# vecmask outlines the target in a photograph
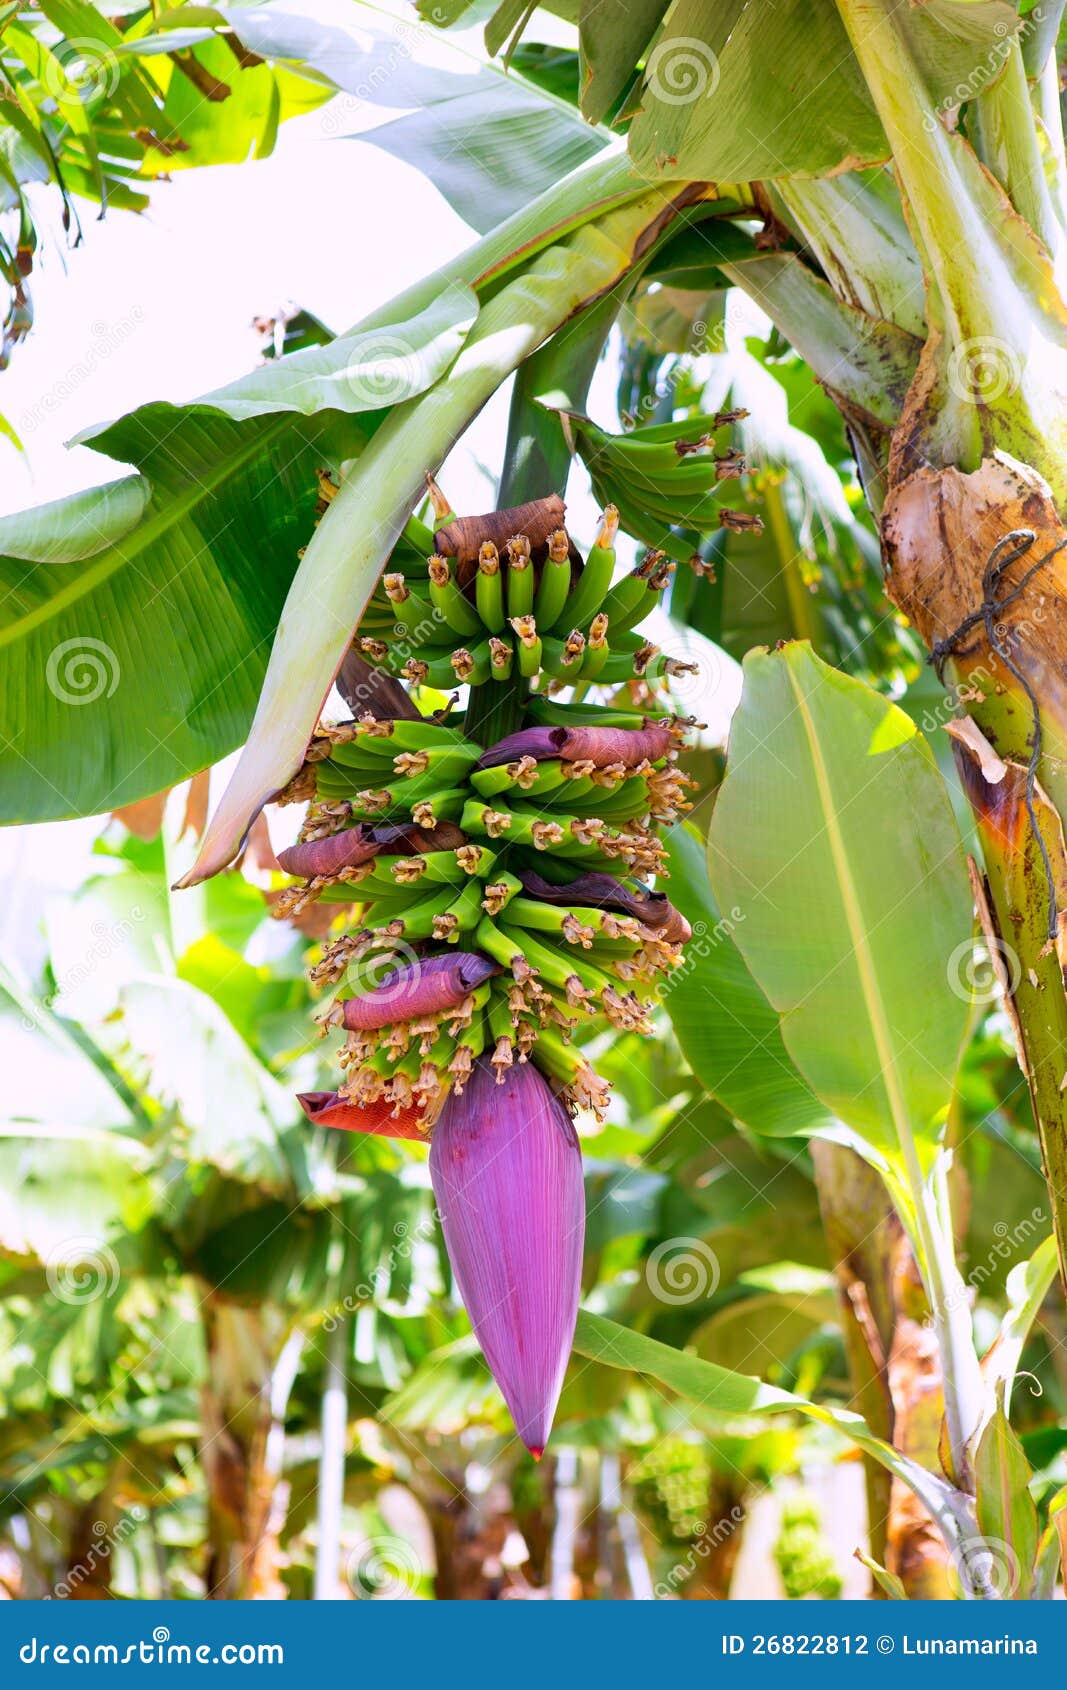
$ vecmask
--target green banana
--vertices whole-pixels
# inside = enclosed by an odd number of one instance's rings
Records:
[[[435,611],[442,617],[449,628],[463,637],[468,637],[482,630],[481,619],[464,596],[452,571],[449,560],[438,553],[429,558],[429,600]]]
[[[481,546],[475,583],[475,595],[478,614],[483,625],[493,634],[499,634],[505,626],[503,583],[498,551],[493,542],[486,540]]]
[[[514,649],[510,642],[492,635],[489,640],[491,677],[495,682],[504,682],[511,678],[514,657]]]
[[[508,540],[507,611],[510,620],[532,614],[534,601],[535,579],[529,539],[521,535]]]
[[[562,612],[570,590],[572,571],[569,540],[565,531],[561,529],[549,537],[548,554],[544,563],[534,602],[534,616],[542,635],[555,626]]]
[[[576,586],[569,594],[558,621],[563,627],[582,628],[603,608],[603,602],[610,586],[615,564],[615,540],[619,524],[619,512],[615,506],[609,504],[604,511],[597,537],[587,555],[584,568]]]

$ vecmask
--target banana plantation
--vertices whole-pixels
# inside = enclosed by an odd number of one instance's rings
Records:
[[[552,0],[141,6],[118,18],[84,0],[0,3],[0,468],[0,855],[0,1595],[9,1599],[1008,1601],[1063,1598],[1067,1504],[1067,161],[1061,105],[1063,0]],[[95,253],[194,203],[215,205],[193,254],[165,227],[153,234],[156,277],[187,263],[199,279],[167,333],[139,329],[132,387],[119,349],[64,377],[62,422],[78,475],[67,481],[39,431],[59,391],[18,385],[61,335]],[[231,349],[206,392],[182,384],[254,233],[263,171],[335,209],[325,220],[279,204],[272,274],[288,279],[285,305],[247,286],[256,350]]]

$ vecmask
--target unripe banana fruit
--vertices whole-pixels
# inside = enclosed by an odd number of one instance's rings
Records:
[[[298,843],[281,860],[298,881],[279,894],[274,913],[292,916],[316,899],[345,906],[311,973],[314,984],[335,994],[321,1015],[322,1026],[343,1029],[339,1103],[389,1109],[402,1130],[431,1127],[449,1090],[460,1094],[483,1056],[501,1080],[513,1065],[534,1062],[565,1101],[603,1113],[608,1090],[572,1040],[595,1022],[646,1033],[658,981],[677,965],[688,929],[681,915],[642,882],[664,872],[660,832],[688,810],[687,781],[675,764],[688,724],[667,713],[648,683],[671,664],[628,630],[656,600],[670,573],[657,553],[612,586],[619,512],[609,505],[584,564],[562,524],[563,503],[554,500],[480,518],[451,519],[463,543],[431,554],[421,579],[410,566],[387,571],[371,607],[393,617],[388,630],[380,613],[356,633],[363,661],[412,687],[470,685],[473,697],[464,716],[451,707],[433,718],[391,717],[378,705],[341,724],[320,726],[287,796],[310,800]],[[521,725],[486,744],[486,701],[500,693]],[[630,682],[620,701],[604,705],[584,698],[589,687]],[[447,527],[434,536],[438,548],[451,542]],[[560,698],[564,686],[580,687],[579,698]]]

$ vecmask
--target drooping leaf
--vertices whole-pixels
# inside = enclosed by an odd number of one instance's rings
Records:
[[[72,494],[63,499],[0,518],[0,552],[32,564],[69,563],[87,560],[122,540],[142,517],[152,494],[150,485],[143,476],[133,475],[101,487]]]
[[[485,233],[601,149],[607,143],[562,104],[511,79],[489,74],[483,87],[427,105],[359,137],[422,171],[469,226]]]
[[[477,299],[470,289],[454,283],[446,287],[413,317],[384,329],[356,329],[319,345],[310,346],[273,360],[202,399],[201,404],[236,420],[283,412],[313,416],[322,411],[361,413],[403,403],[436,383],[455,359],[478,312]]]
[[[328,418],[296,423],[288,415],[266,416],[239,426],[212,409],[151,405],[96,435],[93,444],[138,468],[142,474],[8,520],[2,526],[0,637],[5,673],[2,821],[26,822],[100,813],[177,783],[235,748],[247,729],[298,550],[312,530],[317,493],[316,469],[330,457]]]
[[[870,1154],[900,1168],[913,1152],[928,1166],[940,1140],[971,1007],[952,979],[951,954],[971,939],[971,905],[958,830],[929,746],[905,714],[869,689],[823,664],[804,643],[794,643],[774,652],[755,651],[746,659],[743,699],[732,725],[728,772],[714,812],[709,841],[711,879],[721,904],[740,912],[734,934],[746,962],[781,1017],[782,1037],[797,1066],[825,1105],[858,1134]]]
[[[862,1418],[848,1409],[814,1403],[802,1397],[700,1359],[585,1310],[579,1311],[574,1347],[578,1353],[606,1365],[646,1375],[708,1411],[728,1415],[754,1415],[796,1412],[834,1428],[909,1485],[952,1535],[955,1530],[951,1492],[943,1480],[924,1471],[870,1432]]]
[[[733,181],[827,174],[880,161],[889,155],[889,146],[835,0],[786,0],[772,8],[750,0],[678,0],[646,57],[639,109],[630,131],[630,149],[637,166],[652,176]],[[932,106],[946,98],[974,72],[975,65],[1019,28],[1013,8],[988,0],[962,7],[945,0],[912,9],[910,25],[916,55]],[[630,42],[635,62],[647,39]],[[639,34],[644,34],[645,20],[639,16]]]

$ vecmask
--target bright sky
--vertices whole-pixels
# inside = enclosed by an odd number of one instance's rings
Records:
[[[190,400],[245,373],[260,357],[252,320],[294,300],[340,331],[471,244],[476,237],[420,173],[353,136],[399,115],[398,109],[369,106],[347,94],[311,115],[283,124],[273,156],[250,164],[182,172],[153,188],[151,209],[140,217],[118,212],[96,222],[94,207],[83,207],[85,240],[69,252],[54,207],[32,282],[37,325],[0,379],[0,409],[18,430],[26,449],[24,458],[0,438],[0,516],[111,479],[116,467],[96,452],[64,444],[75,433],[150,400]],[[24,902],[36,903],[39,886],[76,886],[99,822],[0,830],[0,877],[15,871]],[[507,394],[498,395],[470,430],[446,477],[446,488],[458,509],[486,509],[495,491],[482,465],[497,469],[507,410]],[[284,8],[351,25],[351,0],[293,0]],[[609,423],[613,418],[614,369],[602,365],[591,408]],[[569,508],[580,535],[591,530],[595,512],[576,477]],[[477,50],[479,31],[450,38]],[[410,25],[411,9],[393,8]],[[552,32],[567,40],[565,25]]]
[[[260,354],[251,321],[292,299],[338,330],[346,328],[477,238],[421,175],[378,149],[349,137],[401,114],[396,107],[371,107],[347,95],[282,127],[273,156],[251,164],[181,172],[152,188],[152,208],[140,217],[119,212],[97,222],[93,206],[82,207],[85,240],[69,252],[51,201],[51,230],[32,280],[37,326],[0,379],[0,408],[24,439],[25,459],[0,441],[0,515],[109,479],[109,462],[86,448],[64,448],[73,433],[152,399],[189,400],[248,371]],[[351,0],[293,0],[285,9],[350,22]]]

